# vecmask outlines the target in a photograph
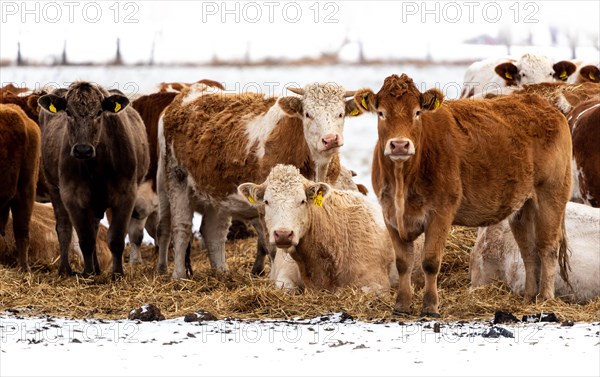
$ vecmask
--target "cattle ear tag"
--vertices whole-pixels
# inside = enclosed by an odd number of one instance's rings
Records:
[[[115,113],[119,112],[120,109],[121,111],[121,106],[119,102],[117,102],[115,103],[115,107],[114,111]]]
[[[39,104],[36,108],[36,112],[38,115],[41,110],[41,106]]]
[[[593,72],[590,72],[589,74],[589,78],[593,81],[597,80],[596,79],[596,78]]]
[[[509,72],[505,72],[505,77],[508,79],[512,80],[513,78],[513,77]]]
[[[564,71],[559,75],[561,76],[559,76],[562,81],[566,81],[568,78],[566,71]]]
[[[50,112],[55,113],[57,112],[57,110],[55,106],[51,103],[50,102],[49,108]]]
[[[440,102],[438,98],[436,96],[435,100],[433,110],[435,110],[439,108],[440,106]]]
[[[355,108],[348,114],[351,116],[357,116],[359,114],[359,110],[356,108]]]
[[[367,98],[366,94],[365,97],[364,95],[361,101],[362,106],[366,109],[368,109],[368,106],[366,102],[366,96]]]
[[[248,196],[247,199],[249,203],[253,204],[255,203],[255,199],[251,196]]]
[[[323,206],[323,195],[321,191],[320,191],[314,196],[313,201],[314,205],[321,207]]]

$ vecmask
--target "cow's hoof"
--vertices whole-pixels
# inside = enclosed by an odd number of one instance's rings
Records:
[[[264,268],[260,267],[262,268],[253,268],[251,272],[252,276],[258,277],[262,277],[265,276],[266,273]]]
[[[122,272],[113,272],[112,277],[112,281],[119,281],[125,278],[125,274]]]
[[[436,312],[428,312],[424,311],[420,313],[420,317],[423,318],[440,318],[440,314]]]
[[[167,275],[168,271],[166,266],[157,266],[156,270],[156,274],[161,275]]]
[[[394,316],[401,317],[410,317],[412,314],[410,310],[394,308],[392,311],[392,315]]]

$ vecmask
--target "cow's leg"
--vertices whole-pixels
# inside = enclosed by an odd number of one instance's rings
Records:
[[[185,263],[186,250],[191,241],[192,233],[192,227],[194,208],[192,204],[192,194],[187,182],[187,177],[183,177],[181,174],[169,181],[168,200],[170,204],[170,208],[174,254],[174,268],[172,276],[173,279],[182,279],[187,277]],[[162,231],[160,224],[159,231]],[[162,202],[160,206],[162,212]],[[162,253],[158,258],[162,258]],[[166,263],[166,254],[165,256],[165,265]]]
[[[535,248],[541,263],[541,271],[539,279],[539,295],[542,300],[554,299],[555,288],[554,286],[557,263],[559,254],[559,244],[563,236],[563,222],[565,211],[566,201],[562,202],[553,195],[552,198],[548,197],[544,198],[538,196],[538,207],[535,213]],[[562,245],[566,248],[566,242]],[[562,252],[568,252],[564,249]]]
[[[259,218],[257,218],[252,220],[252,223],[256,231],[257,235],[257,247],[255,261],[252,268],[252,274],[256,276],[262,276],[264,273],[265,260],[267,255],[269,254],[268,243],[265,237],[266,232],[262,223]]]
[[[29,246],[29,227],[33,208],[34,196],[34,191],[32,187],[24,192],[19,193],[19,197],[11,203],[11,211],[13,215],[13,230],[15,241],[19,268],[25,271],[29,270],[28,260]]]
[[[144,231],[145,225],[147,218],[139,219],[132,217],[129,222],[129,227],[128,232],[130,244],[130,250],[129,261],[130,265],[139,264],[143,262],[140,250],[140,247],[143,240]]]
[[[6,202],[3,206],[2,204],[4,203],[0,203],[0,236],[5,236],[5,231],[7,223],[8,223],[8,219],[10,211],[10,205]]]
[[[413,242],[406,242],[401,239],[397,230],[386,224],[387,229],[391,239],[396,258],[396,266],[399,274],[399,278],[397,288],[397,293],[396,302],[393,311],[397,314],[410,314],[411,312],[410,307],[412,299],[412,292],[411,277],[414,260],[414,255]]]
[[[69,249],[70,251],[73,228],[69,215],[62,201],[58,188],[53,187],[49,189],[56,223],[55,227],[60,247],[60,254],[59,275],[72,275],[73,273],[70,265],[69,256]]]
[[[422,316],[439,317],[438,306],[437,278],[440,270],[442,257],[444,251],[445,243],[451,227],[451,219],[443,216],[434,215],[427,227],[425,234],[425,240],[421,258],[422,267],[425,281],[423,299],[423,305],[421,313]]]
[[[93,214],[91,210],[73,208],[68,211],[71,213],[72,222],[78,237],[80,246],[84,261],[84,265],[83,276],[89,276],[100,273],[98,264],[97,266],[96,245],[99,221]]]
[[[231,220],[231,216],[224,210],[208,205],[203,215],[203,219],[201,227],[201,233],[207,248],[212,269],[225,272],[227,269],[227,265],[225,257],[225,244],[227,233]]]
[[[155,242],[158,247],[159,254],[157,262],[156,270],[158,274],[167,274],[167,266],[168,252],[171,239],[171,217],[170,204],[166,179],[165,158],[161,148],[157,171],[157,192],[159,200],[158,221],[157,220]]]
[[[518,212],[509,217],[509,223],[512,233],[519,248],[525,269],[525,284],[524,301],[529,302],[535,299],[538,291],[538,282],[540,274],[540,259],[535,250],[535,229],[533,216],[534,204],[532,200],[528,200]]]
[[[108,230],[107,239],[108,246],[112,253],[113,267],[113,278],[124,275],[123,266],[123,253],[125,245],[125,239],[134,206],[135,192],[131,192],[126,195],[123,200],[111,207],[111,209],[113,216]]]

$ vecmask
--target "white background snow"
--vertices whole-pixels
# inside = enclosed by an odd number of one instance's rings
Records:
[[[441,323],[440,333],[434,333],[434,322],[418,322],[375,324],[341,321],[336,317],[288,322],[217,321],[200,324],[186,323],[180,318],[151,323],[36,317],[0,313],[0,376],[19,375],[67,376],[94,375],[426,375],[462,376],[503,375],[555,376],[572,375],[600,376],[600,323],[581,323],[568,328],[555,324],[498,325],[512,333],[514,338],[483,338],[490,323]],[[470,22],[467,2],[426,2],[432,14],[423,13],[422,2],[318,2],[319,22],[314,22],[313,2],[297,2],[303,14],[297,23],[287,22],[279,12],[271,23],[265,13],[257,23],[248,22],[248,14],[235,21],[235,15],[211,14],[210,4],[221,7],[222,2],[76,2],[71,23],[66,2],[1,1],[0,59],[14,59],[18,40],[25,57],[42,63],[56,60],[66,40],[71,61],[109,61],[114,54],[114,40],[120,36],[124,60],[129,63],[146,61],[153,42],[156,62],[228,59],[317,56],[324,51],[334,51],[346,37],[351,41],[339,52],[342,61],[355,62],[360,41],[367,58],[431,58],[438,61],[460,61],[506,54],[504,46],[468,45],[463,40],[485,33],[493,36],[508,32],[515,43],[512,51],[515,56],[530,50],[546,53],[556,60],[569,59],[568,38],[579,38],[578,57],[598,60],[599,1],[549,2],[478,2]],[[151,92],[159,82],[192,82],[206,77],[222,82],[230,91],[261,91],[275,95],[287,94],[285,88],[315,81],[335,82],[351,89],[370,87],[377,91],[385,77],[393,73],[408,73],[423,90],[436,85],[450,98],[458,97],[466,65],[417,66],[413,65],[347,66],[289,67],[0,67],[0,80],[34,88],[50,83],[62,87],[76,80],[88,80],[132,94]],[[347,119],[342,159],[344,164],[358,173],[357,181],[370,187],[371,154],[376,138],[376,119],[370,115]],[[550,45],[548,27],[555,26],[561,32],[556,46]],[[490,23],[493,12],[484,17],[480,10],[501,8],[499,21]],[[248,10],[247,2],[228,2],[230,9]],[[535,48],[519,45],[531,31]],[[449,3],[463,11],[457,22],[449,22],[455,16]],[[323,18],[336,8],[335,23],[326,23]],[[267,13],[265,2],[253,2]],[[534,9],[534,22],[524,22]],[[124,22],[137,9],[132,23]],[[100,6],[100,17],[92,12]],[[289,3],[275,2],[282,8]]]

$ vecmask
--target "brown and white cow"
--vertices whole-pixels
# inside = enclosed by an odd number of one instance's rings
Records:
[[[566,209],[566,231],[570,252],[570,264],[569,285],[557,275],[555,280],[556,296],[571,302],[585,303],[600,296],[600,210],[576,203],[568,202]],[[471,286],[478,286],[488,284],[496,280],[504,281],[514,293],[523,294],[525,283],[525,271],[517,244],[511,232],[508,221],[504,220],[498,224],[483,228],[479,228],[476,243],[470,254],[470,266]]]
[[[262,229],[256,210],[237,194],[237,185],[246,182],[259,182],[265,179],[272,167],[278,163],[286,163],[299,167],[303,175],[322,181],[335,182],[339,173],[339,149],[343,144],[343,127],[345,115],[359,113],[352,102],[344,99],[352,94],[335,84],[311,84],[302,89],[294,89],[301,96],[269,97],[254,93],[231,94],[209,92],[206,84],[196,84],[190,88],[183,90],[166,110],[163,119],[163,132],[159,130],[160,160],[158,171],[158,188],[160,204],[160,220],[158,233],[160,253],[158,271],[166,270],[166,254],[169,232],[172,223],[175,264],[173,279],[186,277],[183,258],[190,237],[193,211],[197,210],[203,214],[201,232],[208,250],[212,269],[226,270],[225,239],[232,215],[251,220],[256,229]]]
[[[587,82],[600,83],[600,66],[597,61],[594,62],[578,60],[571,61],[576,65],[576,69],[575,73],[568,78],[567,82],[577,84]]]
[[[294,165],[276,165],[262,184],[244,183],[238,187],[238,193],[254,205],[263,207],[269,243],[283,249],[290,249],[290,255],[297,263],[305,286],[312,289],[334,290],[338,288],[351,286],[382,293],[390,290],[390,269],[394,258],[391,244],[383,223],[376,213],[372,204],[359,191],[335,190],[328,183],[308,181]]]
[[[425,276],[422,315],[438,316],[437,280],[445,241],[452,224],[475,227],[491,225],[508,217],[526,267],[525,300],[554,298],[554,279],[558,257],[562,277],[567,278],[568,255],[564,235],[564,209],[570,195],[571,175],[571,141],[566,118],[549,102],[538,95],[521,95],[482,100],[460,100],[443,102],[443,94],[435,88],[421,93],[410,78],[404,75],[387,77],[377,95],[367,88],[357,92],[354,100],[363,110],[378,114],[378,140],[375,148],[372,171],[373,188],[382,206],[384,216],[396,253],[396,263],[400,277],[395,311],[409,314],[412,296],[411,271],[413,264],[413,241],[424,232],[425,240],[421,263]],[[541,259],[541,269],[536,266],[537,258]]]
[[[60,257],[60,247],[55,228],[56,226],[53,209],[51,203],[39,203],[35,202],[33,208],[30,225],[30,232],[33,236],[30,238],[29,249],[29,264],[33,266],[49,266],[54,264]],[[0,259],[1,263],[9,265],[16,263],[17,259],[15,256],[16,246],[13,234],[8,227],[5,238],[0,238]],[[97,248],[99,264],[102,269],[109,268],[112,262],[112,258],[111,253],[106,242],[107,228],[100,224],[98,233]],[[83,258],[76,233],[74,235],[73,243],[69,249],[70,258],[75,260],[79,264],[83,265]],[[13,219],[9,216],[9,227]]]
[[[30,236],[29,228],[33,204],[35,199],[35,193],[40,157],[40,130],[36,123],[29,119],[20,107],[10,104],[0,104],[0,236],[4,237],[10,212],[13,217],[13,232],[16,243],[18,266],[24,270],[29,270],[28,255]]]
[[[89,82],[75,82],[66,89],[58,89],[39,98],[38,103],[44,110],[40,115],[40,124],[42,128],[42,165],[49,189],[57,223],[56,227],[61,247],[60,274],[72,273],[68,253],[73,225],[79,238],[84,260],[83,274],[100,274],[96,250],[96,242],[99,223],[108,208],[113,213],[107,237],[108,244],[113,256],[113,276],[123,274],[122,256],[127,228],[132,214],[138,188],[147,172],[149,161],[148,143],[143,123],[139,115],[129,104],[128,98],[116,91],[109,92],[101,87]]]
[[[536,83],[556,81],[566,81],[575,71],[576,65],[569,61],[561,61],[554,64],[551,59],[546,56],[538,54],[525,54],[518,59],[508,58],[491,58],[476,62],[469,66],[464,77],[464,87],[461,93],[461,98],[480,97],[484,97],[488,94],[497,94],[502,88],[510,86],[519,86]]]

